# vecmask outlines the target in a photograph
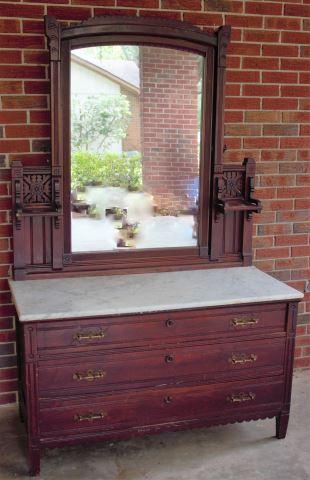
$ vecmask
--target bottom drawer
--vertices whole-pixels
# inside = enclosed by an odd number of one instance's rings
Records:
[[[234,382],[211,385],[173,388],[163,388],[143,390],[120,395],[101,396],[96,398],[80,399],[53,400],[41,401],[40,418],[40,427],[41,435],[46,437],[57,432],[92,431],[102,431],[151,425],[188,420],[208,418],[214,416],[234,414],[239,411],[250,410],[265,405],[281,405],[283,397],[283,380],[271,381],[266,379],[259,382]]]

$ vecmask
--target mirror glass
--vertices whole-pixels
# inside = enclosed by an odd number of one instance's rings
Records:
[[[76,49],[71,51],[71,212],[72,252],[85,252],[193,246],[197,246],[197,220],[199,200],[200,133],[201,121],[201,98],[203,59],[200,55],[180,50],[151,46],[114,45]]]

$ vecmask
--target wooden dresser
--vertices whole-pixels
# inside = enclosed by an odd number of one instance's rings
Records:
[[[137,275],[37,280],[10,283],[19,316],[21,381],[20,386],[21,413],[27,425],[30,474],[39,474],[41,452],[46,447],[53,447],[81,442],[123,438],[151,433],[275,417],[277,438],[285,438],[289,416],[297,304],[302,294],[252,267],[143,274]]]

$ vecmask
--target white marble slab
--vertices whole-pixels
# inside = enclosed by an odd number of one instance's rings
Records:
[[[290,300],[303,298],[303,294],[281,282],[253,267],[236,267],[219,269],[137,274],[131,275],[104,276],[38,280],[10,281],[10,286],[19,317],[22,322],[42,320],[122,314],[153,312],[168,310],[178,310],[186,308],[204,307],[241,304],[281,300]]]

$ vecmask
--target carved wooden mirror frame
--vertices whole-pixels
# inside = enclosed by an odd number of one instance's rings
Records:
[[[51,167],[24,167],[22,162],[13,162],[12,171],[14,258],[14,275],[17,280],[32,277],[82,273],[118,273],[176,269],[205,268],[218,265],[225,266],[251,264],[251,217],[253,212],[261,210],[259,202],[251,198],[254,187],[254,160],[248,159],[241,165],[223,165],[223,127],[226,51],[230,38],[230,26],[223,26],[213,33],[206,33],[188,23],[150,17],[112,16],[95,17],[70,27],[62,28],[55,18],[46,16],[45,20],[46,34],[49,40],[51,91]],[[203,78],[200,183],[199,228],[199,245],[195,247],[183,247],[86,253],[71,253],[70,195],[70,53],[72,48],[100,45],[125,44],[162,46],[185,50],[203,55],[205,64]]]

